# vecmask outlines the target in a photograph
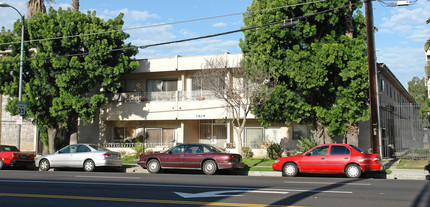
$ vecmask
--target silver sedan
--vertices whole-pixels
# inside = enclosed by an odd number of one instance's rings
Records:
[[[52,168],[82,168],[88,172],[94,171],[95,167],[122,167],[122,162],[120,153],[111,151],[103,147],[97,145],[91,144],[75,144],[73,145],[69,145],[61,149],[53,154],[41,155],[35,163],[38,168],[42,171],[46,171]]]

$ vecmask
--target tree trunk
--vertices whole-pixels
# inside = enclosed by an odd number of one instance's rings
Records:
[[[234,127],[234,129],[236,133],[236,140],[235,138],[236,145],[235,143],[236,149],[238,154],[242,155],[242,142],[241,137],[243,129],[243,127]]]
[[[345,33],[348,37],[353,38],[353,16],[352,18],[353,12],[352,4],[351,0],[349,2],[348,12],[346,17],[345,18],[345,22],[344,22],[346,29]]]
[[[72,12],[76,12],[79,11],[79,0],[72,0],[71,3],[71,10]]]
[[[333,141],[331,137],[327,134],[327,129],[319,122],[317,122],[317,126],[315,128],[314,134],[314,138],[317,144],[324,144],[333,143]]]
[[[69,117],[67,130],[66,134],[68,141],[69,139],[69,144],[77,144],[78,142],[78,115],[75,113],[71,113],[73,114]]]
[[[55,145],[55,141],[57,133],[57,128],[55,127],[50,126],[47,128],[48,132],[48,137],[49,149],[49,153],[55,153],[56,151]]]

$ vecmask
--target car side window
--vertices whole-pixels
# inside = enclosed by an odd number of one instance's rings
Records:
[[[180,145],[174,148],[169,152],[172,154],[184,154],[185,149],[186,145]]]
[[[59,153],[70,153],[70,150],[71,146],[68,146],[64,148],[60,150],[59,149]]]
[[[330,151],[330,155],[348,155],[352,153],[350,151],[347,147],[343,146],[332,146]]]
[[[328,150],[329,146],[322,146],[317,148],[316,148],[309,153],[311,155],[327,155]]]
[[[82,145],[81,144],[78,148],[77,152],[90,152],[91,150],[86,146]]]
[[[212,152],[208,147],[204,146],[203,149],[203,153],[211,153]]]
[[[186,151],[186,154],[200,154],[202,153],[201,146],[199,145],[189,145],[189,146]]]

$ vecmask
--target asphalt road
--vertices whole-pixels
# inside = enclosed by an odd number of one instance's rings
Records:
[[[27,206],[98,206],[102,207],[113,206],[251,206],[388,206],[421,206],[426,207],[430,206],[430,181],[393,180],[377,179],[349,179],[342,176],[310,176],[289,178],[281,177],[257,177],[233,175],[218,175],[210,176],[199,173],[190,174],[181,172],[157,174],[128,173],[114,172],[97,172],[87,173],[79,171],[50,171],[46,172],[36,171],[0,170],[0,206]]]

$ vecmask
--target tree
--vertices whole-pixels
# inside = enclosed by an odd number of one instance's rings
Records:
[[[71,0],[71,10],[72,12],[76,12],[79,11],[79,0]]]
[[[46,11],[45,0],[30,0],[27,2],[28,12],[28,17],[29,19],[32,18],[33,15],[37,13],[46,13]],[[55,0],[46,0],[47,4],[48,3],[52,2],[55,3]]]
[[[277,79],[279,83],[274,86],[268,100],[259,105],[255,105],[253,112],[264,126],[268,126],[275,122],[289,124],[293,123],[304,124],[312,123],[315,128],[315,138],[319,143],[332,142],[327,135],[346,135],[349,129],[356,129],[358,121],[368,119],[369,110],[368,105],[368,96],[367,67],[364,17],[359,9],[362,5],[359,0],[331,0],[298,6],[294,6],[278,9],[253,12],[254,11],[294,4],[295,1],[279,0],[254,0],[244,17],[245,28],[294,18],[298,21],[294,26],[287,28],[281,28],[277,24],[265,29],[245,31],[240,43],[246,65],[253,65],[272,74],[272,79]]]
[[[25,45],[25,51],[34,48],[37,52],[31,54],[27,53],[23,76],[23,93],[22,98],[26,103],[26,118],[33,118],[36,126],[49,136],[49,147],[51,153],[55,151],[55,136],[57,131],[68,127],[67,122],[70,117],[78,117],[84,122],[90,122],[99,107],[107,102],[106,96],[101,92],[100,88],[106,92],[116,92],[120,86],[119,77],[138,68],[138,62],[130,58],[136,54],[138,50],[123,42],[130,36],[121,31],[123,25],[122,14],[113,19],[105,21],[97,17],[95,12],[85,14],[60,9],[56,11],[51,6],[49,14],[37,14],[26,23],[26,35],[28,40],[35,40],[59,37],[65,37],[78,34],[100,33],[99,34],[49,40],[34,41]],[[0,66],[0,92],[10,96],[6,109],[15,116],[17,103],[19,63],[19,46],[11,45],[11,55],[4,57]],[[21,22],[16,22],[12,37],[19,36],[21,29]],[[120,32],[99,33],[103,31],[118,31]]]
[[[202,70],[197,73],[197,85],[203,90],[208,90],[218,98],[224,101],[227,105],[228,110],[232,113],[232,118],[231,122],[236,133],[235,146],[239,154],[242,154],[242,133],[246,125],[247,117],[250,113],[254,103],[259,100],[255,99],[256,95],[263,92],[260,84],[265,80],[265,76],[261,73],[257,76],[249,76],[239,62],[235,63],[232,63],[222,56],[210,59],[206,59]]]
[[[428,107],[426,103],[427,93],[427,89],[425,85],[425,78],[421,79],[417,77],[413,77],[411,81],[408,82],[408,91],[409,93],[420,106],[420,108],[418,112],[418,118],[421,119],[428,119],[429,105]]]

